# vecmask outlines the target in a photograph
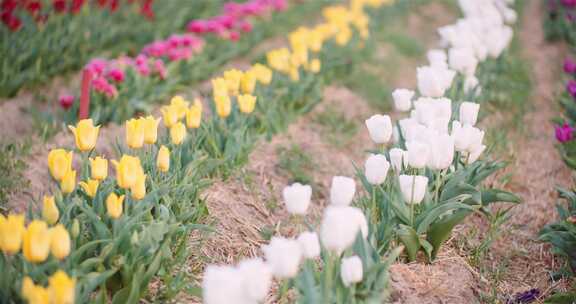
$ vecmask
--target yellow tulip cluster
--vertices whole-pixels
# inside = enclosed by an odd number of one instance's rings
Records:
[[[59,224],[49,228],[49,223],[42,220],[34,220],[29,223],[28,227],[25,226],[24,219],[24,215],[16,215],[12,214],[5,217],[0,214],[0,248],[5,254],[14,255],[22,251],[24,258],[31,263],[41,263],[45,261],[51,253],[55,259],[62,260],[70,254],[71,246],[70,235],[63,225]]]
[[[75,300],[75,279],[70,278],[64,271],[58,271],[49,278],[49,281],[48,287],[44,287],[40,285],[35,285],[32,279],[26,276],[23,280],[21,291],[23,298],[32,304],[46,304],[50,303],[57,304],[73,304]]]
[[[203,106],[199,99],[195,99],[192,105],[181,96],[176,96],[171,99],[170,104],[161,108],[161,112],[163,116],[164,125],[169,129],[170,138],[172,143],[179,146],[185,139],[187,134],[187,127],[191,129],[199,128],[201,124]],[[180,121],[185,118],[186,124]]]
[[[270,84],[272,77],[272,70],[261,64],[254,64],[251,68],[244,72],[236,69],[232,69],[224,72],[222,77],[212,79],[212,91],[217,115],[222,118],[226,118],[230,115],[232,108],[232,98],[236,98],[240,112],[247,114],[252,113],[255,108],[257,98],[253,94],[257,83],[264,85]]]

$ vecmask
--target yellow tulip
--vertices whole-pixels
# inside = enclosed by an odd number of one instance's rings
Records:
[[[311,51],[316,53],[320,51],[321,51],[323,43],[323,34],[320,30],[315,30],[310,32],[309,40],[310,38],[309,45]]]
[[[142,147],[144,143],[144,130],[143,121],[140,119],[131,119],[126,121],[125,130],[126,131],[125,135],[126,135],[125,139],[128,146],[133,149],[138,149]]]
[[[170,106],[173,107],[179,120],[183,118],[184,118],[185,115],[189,105],[189,102],[185,100],[182,96],[175,96],[171,99]]]
[[[24,234],[26,230],[24,224],[25,219],[23,214],[11,214],[6,217],[0,215],[0,248],[4,253],[9,254],[15,254],[19,252],[21,247]]]
[[[67,257],[70,253],[71,247],[71,243],[70,236],[68,232],[62,224],[59,224],[54,227],[50,229],[50,236],[51,240],[50,242],[51,252],[54,257],[59,260],[62,260]]]
[[[256,79],[261,83],[265,85],[271,84],[270,83],[273,75],[272,74],[272,70],[266,66],[265,66],[261,64],[254,64],[256,65],[252,66],[251,70],[255,75]]]
[[[107,213],[111,218],[116,219],[118,218],[122,215],[123,209],[124,194],[118,197],[115,193],[110,193],[107,198],[106,201]]]
[[[52,303],[57,304],[73,304],[75,301],[75,279],[70,278],[64,271],[59,270],[49,278],[49,284],[48,288],[52,302]]]
[[[74,170],[69,170],[61,181],[60,186],[62,193],[68,194],[74,191],[76,182],[76,171]]]
[[[79,183],[79,184],[84,191],[89,197],[94,198],[97,192],[99,184],[99,182],[98,180],[90,179],[85,182],[83,181]]]
[[[55,200],[53,196],[44,196],[43,201],[42,216],[45,221],[49,223],[47,224],[53,225],[58,221],[59,217],[59,210],[57,206],[56,205]]]
[[[286,48],[282,48],[274,50],[267,52],[267,59],[268,65],[274,69],[284,73],[288,73],[290,68],[289,64],[290,58],[290,51]]]
[[[238,95],[238,100],[239,108],[242,113],[252,113],[254,110],[256,102],[256,96],[255,96],[247,94],[243,95]]]
[[[169,128],[177,122],[178,122],[178,111],[176,107],[170,106],[165,106],[161,107],[161,112],[163,116],[162,121],[163,119],[164,125],[168,128]]]
[[[186,116],[186,123],[188,128],[199,128],[201,123],[202,113],[202,104],[200,100],[196,99],[194,103],[188,110]]]
[[[81,151],[89,151],[95,147],[98,136],[100,126],[94,127],[92,119],[84,119],[79,121],[76,127],[70,125],[69,128],[74,134],[77,148]]]
[[[112,162],[115,167],[117,176],[117,180],[118,186],[124,189],[128,189],[132,187],[136,182],[138,176],[144,174],[141,164],[140,159],[137,157],[127,155],[123,155],[119,162],[113,159]]]
[[[241,79],[241,89],[242,93],[247,94],[252,94],[254,91],[256,83],[256,77],[255,72],[251,71],[253,70],[247,70],[243,75]]]
[[[319,59],[313,59],[310,63],[308,68],[311,72],[316,73],[318,73],[321,69],[321,63]]]
[[[144,198],[146,195],[146,176],[147,175],[143,174],[139,176],[136,182],[131,188],[131,197],[136,200],[140,200]]]
[[[104,158],[100,157],[96,157],[94,158],[90,158],[91,173],[91,177],[94,179],[102,181],[102,180],[107,179],[106,178],[108,174],[108,162],[109,161]]]
[[[212,84],[213,96],[226,95],[228,95],[229,89],[228,91],[228,86],[227,82],[224,78],[218,77],[220,78],[215,78],[211,80]]]
[[[308,61],[308,51],[306,47],[304,46],[297,46],[293,51],[291,55],[291,59],[292,65],[298,66],[305,65]]]
[[[299,69],[296,67],[291,67],[289,71],[289,75],[291,80],[294,82],[295,82],[299,81],[300,77]]]
[[[169,170],[170,166],[170,152],[168,148],[166,146],[162,145],[159,150],[156,163],[158,169],[162,172],[166,172]]]
[[[158,127],[160,120],[160,118],[157,119],[152,116],[147,116],[146,118],[142,118],[142,122],[144,130],[144,142],[147,144],[153,144],[157,142]]]
[[[224,118],[225,118],[229,116],[231,112],[231,101],[229,96],[227,95],[215,95],[214,98],[216,106],[216,110],[219,117]]]
[[[347,26],[342,28],[341,28],[337,35],[336,36],[336,43],[341,46],[343,46],[347,44],[351,38],[352,37],[352,33],[351,29]]]
[[[183,123],[179,122],[178,122],[170,128],[170,137],[173,144],[177,145],[181,144],[184,140],[186,136],[187,132],[186,127]]]
[[[22,298],[26,300],[28,304],[46,304],[50,303],[50,294],[47,288],[40,286],[35,285],[30,277],[25,277],[23,280],[21,292]]]
[[[48,157],[48,164],[49,170],[53,178],[58,181],[62,180],[66,173],[72,169],[73,151],[67,152],[63,149],[54,149],[49,152]]]
[[[228,91],[230,95],[235,96],[239,93],[240,85],[241,81],[243,77],[243,72],[236,69],[230,69],[232,70],[225,71],[223,75],[227,85]]]
[[[26,260],[33,263],[37,263],[44,262],[47,258],[49,254],[50,250],[50,244],[51,242],[50,233],[46,222],[38,220],[33,220],[28,226],[24,234],[23,241],[23,254]]]

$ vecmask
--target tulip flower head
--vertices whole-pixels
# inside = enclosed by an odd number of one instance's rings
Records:
[[[264,65],[260,64],[255,64],[255,65],[251,67],[250,71],[253,72],[256,78],[261,84],[266,85],[270,84],[273,74],[271,69]]]
[[[26,300],[29,303],[50,303],[51,296],[49,289],[38,285],[35,285],[30,277],[24,277],[21,292],[22,298]]]
[[[136,183],[130,188],[131,192],[131,197],[135,200],[139,200],[143,199],[146,195],[146,174],[142,174],[137,177]]]
[[[187,127],[191,129],[195,129],[200,127],[202,115],[202,111],[203,107],[201,101],[198,99],[196,99],[191,107],[187,110],[186,117],[186,123]]]
[[[320,72],[321,68],[321,61],[318,59],[316,58],[310,61],[308,69],[313,73],[317,73]]]
[[[365,174],[366,178],[370,184],[377,185],[381,184],[385,181],[388,171],[390,167],[390,164],[384,155],[371,154],[368,158],[365,163]]]
[[[572,140],[573,138],[573,134],[574,128],[572,128],[569,124],[565,122],[562,126],[555,126],[555,135],[557,140],[561,143],[565,143]]]
[[[301,247],[303,257],[309,259],[313,259],[319,256],[321,251],[319,240],[318,236],[316,232],[311,232],[307,231],[302,233],[298,236],[297,240]]]
[[[427,163],[430,151],[429,145],[423,142],[415,141],[411,141],[406,143],[407,149],[407,162],[410,167],[420,169],[425,167]]]
[[[371,138],[375,143],[379,144],[388,143],[392,135],[392,123],[390,117],[387,115],[380,115],[376,114],[378,115],[374,115],[365,121],[367,127]]]
[[[28,226],[24,234],[23,239],[23,254],[26,260],[32,263],[39,263],[44,262],[47,258],[50,252],[50,244],[51,242],[50,233],[46,222],[38,220],[33,220]]]
[[[89,197],[93,198],[95,197],[99,186],[99,182],[98,180],[90,179],[89,180],[80,182],[79,184],[80,186]]]
[[[55,273],[49,278],[49,289],[53,303],[65,303],[67,304],[75,302],[75,279],[71,278],[63,271],[60,270]]]
[[[139,176],[144,174],[141,164],[140,159],[137,157],[127,155],[123,155],[120,161],[112,160],[112,162],[116,169],[117,179],[118,186],[124,189],[128,189],[135,185],[137,180]]]
[[[141,119],[131,119],[126,122],[126,142],[128,146],[133,149],[137,149],[141,148],[144,144],[144,121]]]
[[[474,75],[478,64],[478,60],[476,57],[473,49],[468,47],[461,47],[457,48],[451,48],[449,51],[449,64],[450,68],[454,70],[459,72],[464,75]]]
[[[158,126],[159,124],[161,119],[159,118],[157,119],[152,116],[148,116],[144,118],[141,118],[141,123],[143,128],[144,134],[144,143],[149,144],[153,144],[157,142]]]
[[[297,274],[299,269],[299,265],[302,258],[302,251],[300,245],[296,240],[288,239],[281,237],[273,237],[268,245],[261,246],[267,261],[275,278],[281,279],[294,278]]]
[[[20,251],[26,229],[24,225],[24,221],[25,219],[23,214],[9,214],[6,218],[0,214],[0,248],[5,254],[12,255],[17,253]]]
[[[114,193],[110,193],[107,198],[106,201],[106,205],[107,213],[111,218],[115,219],[119,218],[122,214],[123,210],[123,207],[124,195],[118,196]]]
[[[354,179],[348,177],[340,176],[334,176],[332,180],[330,192],[330,201],[332,205],[341,206],[347,206],[351,204],[355,194],[356,188]]]
[[[415,92],[410,90],[404,89],[396,89],[392,94],[392,95],[394,102],[395,108],[396,110],[401,112],[405,112],[410,110],[412,106],[412,98],[414,97],[415,93]]]
[[[361,259],[357,256],[350,256],[352,257],[343,258],[341,266],[341,277],[342,281],[347,288],[352,284],[361,282],[363,278],[363,267]]]
[[[178,120],[184,118],[189,105],[189,102],[185,100],[182,96],[177,95],[172,98],[170,102],[170,107],[172,107],[176,114]]]
[[[462,102],[460,106],[459,113],[459,118],[461,123],[464,124],[468,124],[472,126],[474,126],[477,120],[480,107],[480,105],[476,103],[470,102]]]
[[[241,90],[243,94],[247,94],[249,95],[253,94],[257,80],[255,71],[249,70],[244,73],[243,74],[240,83]]]
[[[428,177],[424,176],[400,175],[399,178],[400,188],[404,199],[407,204],[419,204],[423,199],[426,193],[427,186],[428,182]]]
[[[59,210],[57,206],[56,205],[55,200],[53,196],[44,196],[43,200],[42,211],[42,216],[43,218],[48,224],[53,225],[58,221],[59,217]]]
[[[566,58],[563,65],[564,72],[568,74],[575,74],[576,72],[576,62],[575,62],[570,58]]]
[[[452,81],[455,75],[454,71],[436,66],[426,66],[417,68],[417,86],[419,91],[422,96],[431,97],[442,97],[447,89],[452,86]]]
[[[230,69],[232,70],[225,71],[223,75],[226,82],[226,85],[228,89],[228,94],[232,96],[235,96],[239,94],[241,81],[244,76],[243,72],[236,69]]]
[[[158,153],[156,163],[158,169],[162,172],[166,172],[169,170],[170,166],[170,152],[168,148],[166,146],[162,145],[159,150]]]
[[[184,140],[186,136],[187,132],[186,127],[182,122],[177,122],[177,123],[173,125],[170,129],[170,134],[171,142],[176,145],[180,145]]]
[[[203,303],[210,304],[231,303],[235,302],[242,303],[248,303],[247,299],[244,298],[244,287],[242,283],[242,273],[236,268],[229,266],[224,266],[208,265],[204,272],[202,284],[202,291]]]
[[[320,233],[321,242],[325,248],[338,254],[341,253],[352,245],[356,239],[359,232],[365,239],[368,235],[368,226],[366,218],[363,212],[359,208],[348,206],[338,206],[330,205],[325,209],[321,224]]]
[[[58,181],[62,180],[68,171],[72,170],[73,153],[72,151],[68,152],[62,149],[54,149],[49,152],[48,157],[48,166],[51,174],[54,179]]]
[[[76,171],[74,170],[68,170],[61,181],[60,186],[62,193],[67,194],[71,193],[74,191],[76,183]]]
[[[98,180],[101,181],[105,179],[108,175],[108,162],[109,161],[104,158],[97,156],[99,157],[91,158],[89,159],[90,163],[91,171],[91,175],[92,179]]]
[[[566,88],[569,94],[574,98],[576,98],[576,80],[569,80],[566,86]]]
[[[173,106],[162,106],[161,109],[162,116],[162,120],[167,128],[171,127],[178,122],[179,118],[178,117],[179,111],[177,107]]]
[[[50,229],[50,236],[51,240],[50,242],[51,252],[54,257],[59,260],[62,260],[68,256],[70,252],[71,248],[71,243],[70,236],[68,232],[62,224],[59,224],[54,227]]]
[[[245,94],[243,95],[239,95],[237,96],[240,112],[247,114],[252,113],[254,110],[256,102],[256,96]]]
[[[312,192],[311,186],[307,185],[303,185],[299,183],[295,183],[285,187],[282,193],[283,199],[287,209],[290,214],[298,214],[302,215],[306,214],[306,212],[310,204]]]
[[[77,148],[81,151],[84,152],[91,150],[95,147],[98,136],[99,130],[99,126],[94,127],[92,119],[84,119],[80,120],[76,126],[69,126],[69,129],[74,133]]]
[[[253,303],[261,303],[266,297],[271,286],[272,280],[272,273],[270,268],[261,258],[253,258],[240,262],[237,268],[242,277],[242,282],[244,298]]]
[[[406,162],[406,154],[407,152],[401,149],[397,148],[394,148],[389,151],[391,165],[395,172],[398,173],[402,170],[403,166]]]
[[[231,111],[231,101],[229,95],[225,94],[221,95],[216,95],[215,94],[214,99],[216,106],[216,110],[219,117],[224,118],[228,117],[230,115]]]

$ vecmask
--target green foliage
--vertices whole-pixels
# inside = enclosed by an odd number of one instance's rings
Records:
[[[332,108],[329,108],[319,114],[313,119],[317,124],[321,125],[324,135],[330,143],[338,147],[342,147],[350,143],[353,137],[357,134],[358,128],[356,123],[350,120],[342,113]]]
[[[298,182],[304,184],[313,184],[314,182],[310,174],[316,167],[314,162],[310,155],[303,151],[300,146],[293,144],[288,147],[283,146],[278,147],[276,151],[278,158],[278,167],[281,171],[286,173],[291,182]]]
[[[26,142],[22,143],[8,142],[0,142],[0,170],[4,173],[0,177],[0,213],[4,214],[6,211],[6,205],[8,202],[9,197],[16,189],[28,186],[28,181],[23,177],[23,172],[26,167],[26,164],[23,159],[29,152],[31,146]]]

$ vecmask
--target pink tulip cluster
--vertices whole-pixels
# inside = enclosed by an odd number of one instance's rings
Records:
[[[224,5],[222,14],[211,18],[191,21],[187,27],[187,31],[201,35],[210,34],[214,34],[221,38],[228,39],[235,42],[239,39],[242,32],[246,33],[252,31],[253,27],[249,20],[250,17],[262,16],[274,11],[284,11],[287,7],[287,0],[251,0],[244,3],[229,2]]]
[[[560,125],[555,126],[555,135],[557,140],[561,143],[565,143],[572,140],[573,138],[574,128],[569,125],[569,124],[565,122],[564,124],[560,126]]]
[[[142,54],[156,58],[167,58],[171,61],[187,60],[191,58],[194,54],[202,49],[204,41],[194,35],[188,34],[184,34],[182,35],[173,35],[168,38],[169,39],[156,41],[145,46],[142,51]]]

